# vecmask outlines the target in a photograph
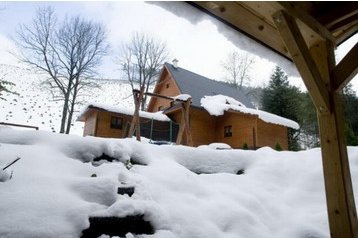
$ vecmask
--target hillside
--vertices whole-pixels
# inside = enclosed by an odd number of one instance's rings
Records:
[[[14,123],[34,126],[38,126],[40,130],[57,132],[59,131],[62,108],[62,104],[58,101],[54,101],[48,89],[42,84],[47,77],[46,75],[38,74],[32,70],[20,67],[0,64],[0,77],[17,85],[11,89],[19,94],[19,96],[11,94],[5,94],[6,101],[0,101],[0,122]],[[91,102],[102,103],[102,104],[132,106],[133,102],[130,85],[125,81],[106,79],[99,79],[95,81],[102,87],[98,88],[93,88],[83,93],[79,98],[82,103],[81,105],[77,105],[76,112],[74,116],[75,121],[79,112],[84,105]],[[71,134],[83,135],[83,123],[74,121],[71,130]]]

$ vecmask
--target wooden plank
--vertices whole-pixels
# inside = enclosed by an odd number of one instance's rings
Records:
[[[297,6],[296,6],[294,2],[290,2],[278,1],[280,2],[276,2],[276,3],[281,5],[285,10],[287,12],[293,17],[298,19],[305,24],[311,29],[313,30],[323,38],[321,39],[327,39],[335,43],[335,39],[331,33],[326,27],[321,24],[314,18],[310,15],[303,11]]]
[[[337,40],[336,39],[336,43],[338,46],[355,34],[358,32],[358,25],[354,25],[346,29],[341,31],[335,32],[334,33],[335,36]]]
[[[190,111],[191,99],[188,100],[182,104],[184,106],[185,116],[185,120],[186,138],[186,144],[189,146],[193,146],[193,142],[191,132],[189,120]]]
[[[245,7],[249,9],[260,18],[264,19],[276,27],[272,19],[272,15],[278,11],[281,10],[285,10],[285,8],[281,3],[270,1],[245,1],[239,3],[245,6]],[[322,40],[322,36],[314,30],[313,30],[309,27],[303,22],[298,20],[297,24],[299,28],[303,35],[310,35],[310,37],[305,38],[305,41],[308,46],[310,46],[319,41]],[[296,7],[302,6],[301,2],[295,2],[295,5],[300,5]],[[306,13],[302,13],[301,15],[307,15]],[[330,40],[334,40],[333,38]],[[292,8],[291,11],[293,11]]]
[[[355,45],[340,62],[332,71],[331,74],[333,80],[334,86],[334,90],[336,91],[340,90],[345,86],[357,75],[358,71],[358,43],[355,44]]]
[[[177,145],[181,144],[183,136],[183,135],[185,128],[185,113],[183,108],[181,108],[181,118],[179,126],[179,129],[176,142]]]
[[[331,237],[334,238],[350,238],[357,237],[358,233],[357,227],[356,212],[347,152],[345,140],[344,127],[344,122],[340,94],[329,89],[332,105],[331,113],[327,114],[317,113],[318,117],[323,167],[326,195],[327,207]],[[334,49],[334,45],[323,41],[310,49],[310,52],[317,65],[323,80],[325,80],[327,85],[334,86],[329,73],[335,64]]]
[[[329,112],[330,108],[329,97],[328,92],[326,86],[323,82],[320,74],[314,61],[311,56],[307,46],[302,36],[294,19],[287,14],[283,11],[279,11],[273,15],[274,21],[280,33],[282,38],[286,45],[294,62],[295,62],[297,68],[300,73],[307,88],[311,92],[311,96],[316,107],[320,109],[320,113],[325,113]]]
[[[207,2],[195,1],[194,4],[199,7],[203,11],[205,11],[210,14],[217,18],[226,23],[231,27],[239,31],[246,33],[250,37],[254,39],[264,45],[269,47],[283,55],[289,57],[287,50],[282,42],[278,33],[273,24],[269,24],[262,16],[261,18],[250,11],[243,6],[240,2],[220,1]]]

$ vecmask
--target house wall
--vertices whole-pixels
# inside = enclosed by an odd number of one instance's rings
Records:
[[[165,96],[176,96],[180,94],[181,94],[180,90],[168,72],[165,69],[159,83],[156,86],[154,93],[159,94]],[[159,107],[162,106],[163,109],[169,107],[171,101],[166,99],[154,97],[152,97],[149,103],[147,111],[150,112],[154,112],[159,111]]]
[[[83,136],[87,136],[87,135],[91,136],[95,136],[96,134],[96,125],[97,111],[90,109],[90,111],[85,121]]]
[[[257,117],[250,115],[241,113],[233,112],[225,112],[224,116],[219,116],[217,120],[216,127],[215,132],[216,130],[215,139],[216,141],[228,144],[233,148],[239,148],[239,149],[243,148],[244,143],[247,143],[248,147],[253,149],[258,146],[255,140],[257,141]],[[224,137],[224,126],[232,126],[232,137]]]
[[[190,109],[190,114],[189,121],[192,137],[193,142],[193,146],[197,146],[211,143],[215,141],[215,130],[216,118],[210,115],[204,110],[192,107]],[[181,111],[177,109],[177,111],[168,115],[172,120],[179,124],[181,120]],[[187,140],[184,132],[183,139],[183,143]]]
[[[257,121],[257,145],[258,147],[269,146],[274,149],[277,142],[281,145],[281,146],[283,150],[288,150],[288,145],[287,128],[283,126],[267,123],[259,119]]]
[[[100,137],[113,138],[122,138],[124,135],[126,128],[127,122],[130,122],[130,118],[131,117],[120,114],[104,111],[98,111],[97,114],[97,125],[96,136]],[[112,116],[123,118],[123,124],[122,129],[115,129],[110,127],[111,119]]]

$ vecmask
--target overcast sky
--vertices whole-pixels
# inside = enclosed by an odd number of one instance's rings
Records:
[[[0,63],[11,64],[17,64],[16,60],[5,51],[14,47],[9,37],[15,36],[15,31],[19,23],[29,23],[34,15],[37,8],[41,6],[53,6],[59,17],[79,15],[85,18],[103,23],[108,31],[108,39],[111,46],[110,55],[105,58],[99,72],[104,78],[120,78],[120,73],[117,66],[112,61],[117,54],[119,46],[129,40],[132,33],[137,32],[144,32],[159,40],[166,42],[171,56],[170,61],[176,57],[179,61],[179,66],[213,79],[223,80],[225,76],[221,63],[229,53],[235,50],[241,50],[218,31],[217,26],[207,19],[194,24],[167,11],[159,6],[142,2],[0,2],[0,38]],[[275,64],[269,61],[258,57],[251,73],[251,86],[264,86],[268,81]],[[339,60],[358,40],[358,34],[352,39],[344,44],[336,54]],[[302,79],[295,77],[290,77],[291,83],[302,88]],[[357,76],[354,80],[356,92],[358,90]]]

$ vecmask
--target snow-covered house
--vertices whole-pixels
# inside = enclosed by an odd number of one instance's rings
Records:
[[[283,149],[288,149],[287,127],[298,129],[299,127],[297,123],[288,119],[266,112],[254,109],[252,104],[241,92],[227,84],[209,79],[205,77],[168,63],[164,63],[163,69],[155,87],[154,92],[156,94],[173,97],[180,94],[188,94],[192,96],[192,102],[190,110],[190,129],[194,146],[219,142],[228,144],[234,148],[241,148],[246,144],[251,148],[259,148],[265,146],[274,147],[278,142]],[[181,108],[171,101],[156,97],[152,97],[149,103],[147,111],[152,112],[162,111],[175,122],[179,122],[181,117]]]
[[[132,120],[134,112],[133,108],[124,107],[119,105],[113,106],[103,104],[93,103],[84,107],[83,111],[80,114],[78,121],[82,121],[85,122],[83,135],[111,138],[124,138],[128,133],[130,124]],[[169,119],[166,115],[161,112],[156,112],[152,113],[150,112],[140,111],[141,135],[144,137],[157,141],[175,141],[179,127]]]

